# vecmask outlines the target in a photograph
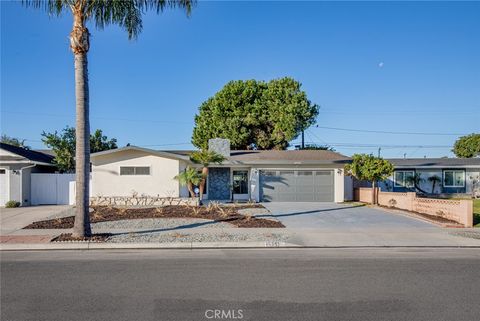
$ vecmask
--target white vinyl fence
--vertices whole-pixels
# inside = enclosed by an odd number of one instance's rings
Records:
[[[69,188],[70,182],[75,181],[75,174],[53,174],[31,173],[31,205],[65,205],[69,204]]]
[[[69,183],[69,199],[67,204],[71,205],[75,205],[76,201],[76,183],[74,179],[73,181]],[[90,196],[93,195],[92,183],[92,179],[90,178],[89,184]]]

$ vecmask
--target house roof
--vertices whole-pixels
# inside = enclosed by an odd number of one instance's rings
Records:
[[[480,167],[480,158],[395,158],[393,159],[387,159],[396,167]]]
[[[34,163],[37,163],[45,165],[53,165],[53,161],[54,157],[51,155],[37,151],[31,150],[16,146],[4,143],[0,143],[0,148],[14,154],[15,154],[21,157],[2,156],[0,160],[3,161],[23,161],[26,159]]]
[[[349,161],[350,158],[337,152],[322,150],[232,150],[227,160],[224,164],[246,164],[250,165],[255,164],[295,164],[343,164]],[[195,151],[189,150],[168,150],[160,152],[181,156],[188,159],[190,154]]]
[[[91,154],[91,158],[94,159],[100,156],[116,153],[130,150],[139,151],[150,154],[168,158],[189,161],[189,157],[187,153],[187,155],[183,155],[178,153],[174,153],[169,151],[162,151],[145,148],[140,147],[131,145],[132,146],[121,147],[123,148],[112,149]]]

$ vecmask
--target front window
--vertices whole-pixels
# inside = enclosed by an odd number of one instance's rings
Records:
[[[120,169],[120,175],[124,176],[125,175],[150,175],[150,167],[146,166],[121,166]]]
[[[248,171],[244,170],[246,171],[233,171],[233,193],[236,194],[248,194]]]
[[[395,187],[402,187],[409,188],[413,187],[413,183],[414,171],[395,171],[394,183]]]
[[[461,170],[447,170],[445,171],[444,172],[444,176],[443,183],[444,187],[464,187],[465,185],[465,171]]]

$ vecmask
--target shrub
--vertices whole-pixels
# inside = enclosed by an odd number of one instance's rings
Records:
[[[12,200],[11,200],[7,202],[6,201],[5,206],[7,208],[15,208],[20,206],[20,202]]]

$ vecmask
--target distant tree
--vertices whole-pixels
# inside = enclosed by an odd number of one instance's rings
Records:
[[[3,143],[15,146],[20,147],[27,149],[30,149],[30,146],[26,145],[25,142],[27,140],[8,136],[9,135],[3,134],[2,134],[0,138],[0,142]]]
[[[286,149],[288,142],[297,137],[302,131],[313,124],[318,114],[318,106],[309,101],[305,92],[301,90],[301,83],[291,78],[286,77],[279,79],[275,79],[268,82],[253,80],[242,81],[242,80],[228,82],[223,88],[212,97],[203,102],[199,109],[199,113],[195,117],[195,125],[192,138],[192,143],[201,149],[207,149],[209,138],[225,138],[230,140],[232,149]]]
[[[193,198],[195,197],[195,193],[192,186],[196,186],[200,184],[200,183],[203,179],[203,175],[196,170],[195,168],[187,167],[184,171],[175,176],[174,179],[178,180],[181,186],[186,186],[189,192],[191,197]]]
[[[62,172],[75,172],[75,159],[76,137],[75,128],[67,126],[61,133],[56,132],[50,133],[42,132],[42,139],[43,143],[55,152],[55,157],[54,162]],[[102,130],[98,129],[90,136],[90,152],[93,153],[117,148],[116,139],[108,139],[108,137],[103,134]]]
[[[379,157],[376,157],[370,154],[354,154],[352,157],[352,163],[345,165],[345,172],[349,175],[351,175],[360,180],[371,181],[373,190],[372,197],[372,204],[377,204],[375,189],[378,181],[382,181],[389,177],[394,171],[394,167],[389,161]]]
[[[308,144],[303,148],[300,147],[302,146],[298,146],[297,150],[320,150],[335,151],[335,150],[332,146],[326,145]]]
[[[200,151],[196,151],[191,154],[190,159],[194,162],[203,165],[202,172],[202,179],[200,183],[200,204],[202,203],[204,190],[205,190],[205,185],[208,174],[208,166],[213,163],[218,164],[222,163],[226,158],[214,151],[202,150]]]
[[[472,134],[460,137],[455,143],[452,151],[453,151],[456,156],[461,158],[465,158],[480,157],[480,134],[472,133]]]

